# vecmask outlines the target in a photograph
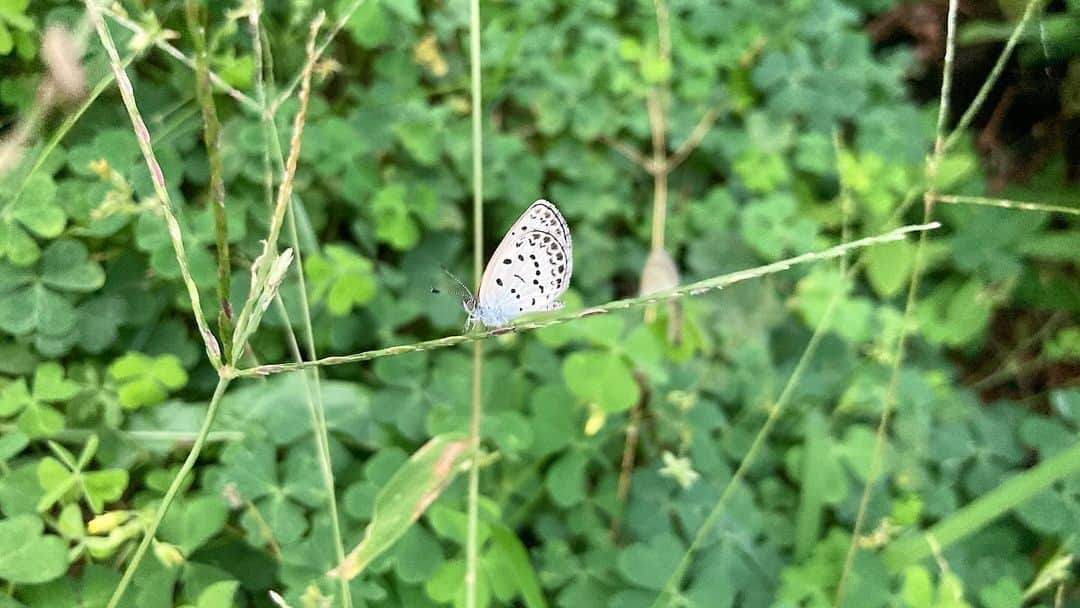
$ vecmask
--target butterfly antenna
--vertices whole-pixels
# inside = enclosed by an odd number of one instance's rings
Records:
[[[462,296],[466,295],[471,298],[472,294],[471,290],[460,280],[444,266],[440,266],[441,269],[456,283],[460,286],[463,291]]]

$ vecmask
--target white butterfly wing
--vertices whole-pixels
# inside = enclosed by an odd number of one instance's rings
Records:
[[[541,199],[533,203],[512,226],[495,251],[484,272],[479,291],[479,307],[486,321],[505,322],[528,312],[551,310],[562,306],[557,300],[568,288],[572,270],[572,243],[569,228],[564,218],[553,204]]]

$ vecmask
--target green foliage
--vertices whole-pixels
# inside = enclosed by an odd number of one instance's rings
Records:
[[[168,354],[152,357],[133,351],[112,362],[108,368],[108,375],[118,384],[117,393],[119,404],[127,409],[136,409],[164,401],[168,394],[183,388],[188,383],[188,375],[175,355]]]
[[[322,254],[317,254],[308,258],[306,262],[306,272],[311,282],[314,301],[318,303],[325,302],[328,311],[334,316],[342,316],[352,311],[355,306],[360,306],[367,303],[374,297],[376,285],[371,261],[359,255],[349,248],[342,246],[327,246]]]
[[[0,416],[8,417],[17,415],[16,422],[18,429],[28,437],[34,438],[52,435],[60,432],[65,426],[64,416],[51,404],[68,401],[80,391],[80,385],[64,377],[64,370],[58,363],[42,363],[35,371],[34,376],[29,388],[25,379],[20,378],[9,383],[0,391]]]
[[[1060,469],[1045,487],[1004,495],[993,518],[958,522],[967,528],[931,559],[894,568],[888,550],[941,522],[954,526],[962,508],[1076,449],[1080,428],[1080,391],[1068,387],[1080,347],[1076,282],[1080,227],[1073,215],[938,204],[932,218],[942,222],[918,260],[914,241],[891,242],[833,261],[802,266],[657,309],[643,322],[640,308],[485,341],[477,605],[651,606],[722,495],[725,511],[699,543],[672,606],[833,606],[851,542],[860,545],[845,583],[848,607],[1048,606],[1078,551],[1080,482]],[[557,202],[572,226],[576,261],[568,309],[635,295],[651,243],[653,176],[614,148],[623,144],[651,158],[650,94],[660,101],[669,156],[712,114],[699,143],[669,175],[664,244],[685,283],[775,261],[922,220],[921,197],[936,105],[912,102],[906,78],[926,67],[910,47],[874,48],[863,25],[896,8],[889,0],[668,2],[671,56],[663,56],[653,3],[481,3],[485,254],[529,201],[543,196]],[[163,211],[116,88],[110,84],[66,132],[57,131],[74,106],[43,116],[0,185],[0,606],[105,606],[201,426],[217,373],[206,360]],[[317,67],[294,185],[297,242],[287,224],[275,251],[262,257],[270,214],[265,183],[281,181],[277,148],[239,95],[216,94],[233,276],[229,305],[237,322],[247,296],[252,302],[237,336],[237,368],[289,360],[292,329],[304,355],[309,320],[317,355],[361,352],[459,332],[464,316],[457,300],[429,294],[447,283],[441,265],[472,284],[467,3],[366,0],[350,18]],[[340,586],[325,573],[343,572],[357,606],[465,606],[468,443],[472,358],[458,347],[324,369],[319,380],[298,374],[232,382],[193,473],[186,477],[120,607],[265,605],[271,589],[292,606],[341,605]],[[215,233],[193,72],[147,44],[155,36],[194,56],[182,12],[125,2],[135,33],[105,17],[122,55],[140,48],[129,69],[208,319],[217,318]],[[45,26],[81,23],[81,2],[0,0],[0,101],[11,116],[30,116],[46,69],[37,56]],[[332,24],[353,0],[265,4],[261,19],[270,96],[283,92],[304,63],[303,42],[315,10],[325,9]],[[209,8],[206,36],[211,69],[242,94],[256,100],[256,63],[245,6]],[[859,539],[851,533],[876,449],[876,426],[888,397],[909,282],[920,279],[879,472]],[[962,137],[937,167],[934,186],[942,192],[983,195],[987,178],[975,146]],[[1040,172],[993,195],[1076,206],[1064,161],[1055,155]],[[347,562],[338,564],[309,399],[322,404]],[[817,327],[823,332],[769,437],[754,443]],[[110,74],[93,34],[81,61],[91,87]],[[1070,31],[1056,12],[1046,17],[1048,53],[1062,53]],[[284,98],[273,123],[286,154],[297,98]],[[44,136],[60,142],[32,173]],[[738,482],[728,485],[753,446],[754,458]],[[292,328],[271,303],[280,294]]]
[[[41,583],[61,576],[67,568],[66,543],[55,535],[43,534],[44,524],[41,519],[31,515],[25,514],[0,521],[0,577],[14,583]]]

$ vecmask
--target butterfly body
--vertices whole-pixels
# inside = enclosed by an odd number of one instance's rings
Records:
[[[572,270],[572,243],[568,225],[558,209],[551,202],[541,199],[531,204],[512,226],[494,252],[483,274],[477,295],[464,298],[463,303],[471,324],[478,323],[488,327],[500,327],[527,313],[555,310],[564,306],[558,299],[568,288]]]

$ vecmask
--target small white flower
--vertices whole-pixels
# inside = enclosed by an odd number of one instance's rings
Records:
[[[693,469],[690,459],[685,457],[678,457],[666,450],[662,455],[664,465],[660,470],[661,475],[675,480],[680,486],[684,490],[688,489],[700,478],[700,474]]]

